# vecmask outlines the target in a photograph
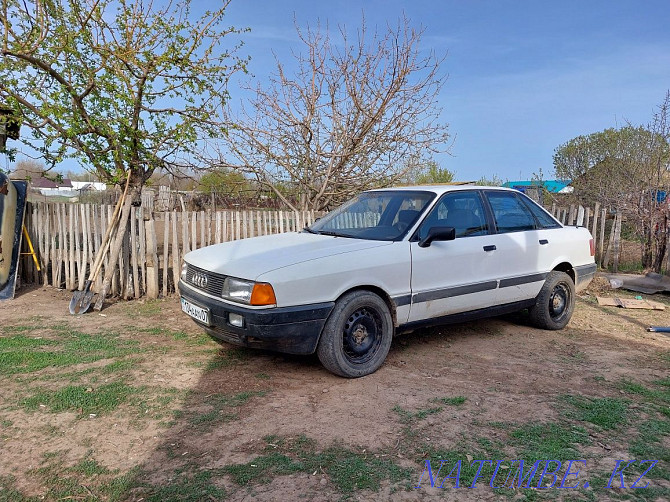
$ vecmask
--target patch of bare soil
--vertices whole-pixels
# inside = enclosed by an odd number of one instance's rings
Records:
[[[416,482],[422,469],[403,449],[407,433],[397,409],[415,411],[434,407],[440,398],[462,396],[467,399],[461,406],[443,406],[444,410],[417,423],[412,433],[428,445],[448,450],[471,435],[473,424],[493,441],[506,433],[494,424],[546,422],[557,418],[556,396],[566,394],[600,397],[611,391],[593,381],[596,377],[613,383],[624,378],[644,382],[667,377],[667,365],[657,355],[670,349],[670,336],[644,331],[647,324],[670,325],[670,311],[625,311],[611,307],[599,307],[594,298],[606,289],[598,280],[592,290],[579,297],[575,314],[567,329],[556,332],[533,329],[523,314],[420,331],[395,339],[385,365],[373,375],[353,380],[336,377],[323,369],[315,357],[298,357],[226,347],[214,352],[215,342],[207,341],[208,354],[192,356],[182,341],[153,335],[145,329],[167,327],[195,336],[200,329],[181,313],[177,299],[159,301],[160,312],[142,308],[142,304],[119,302],[97,312],[74,317],[66,312],[71,293],[49,289],[21,289],[16,299],[0,304],[0,325],[12,325],[35,314],[50,324],[66,323],[80,331],[123,330],[124,336],[141,337],[143,343],[181,347],[170,351],[158,351],[135,372],[133,385],[165,385],[186,391],[171,407],[179,410],[175,420],[143,419],[121,409],[109,415],[87,418],[71,413],[25,412],[15,403],[29,383],[4,382],[0,391],[0,408],[1,432],[0,476],[15,475],[17,486],[28,495],[43,495],[47,487],[36,483],[32,470],[44,464],[45,455],[61,452],[63,465],[72,465],[88,455],[105,467],[123,473],[136,466],[142,467],[142,480],[157,486],[173,483],[176,468],[194,464],[207,470],[250,461],[267,449],[267,436],[312,438],[323,448],[335,445],[357,451],[387,452],[400,465],[414,470]],[[233,500],[335,500],[339,497],[326,473],[278,476],[269,483],[241,489],[225,476],[219,481]],[[246,402],[230,410],[231,417],[200,426],[192,419],[205,410],[212,395],[232,395],[243,392],[256,393]],[[380,492],[353,493],[354,500],[419,500],[436,494],[424,490],[395,492],[383,486]],[[458,499],[495,500],[498,495],[485,488],[477,491],[459,490]],[[131,491],[126,498],[132,500],[140,496]]]

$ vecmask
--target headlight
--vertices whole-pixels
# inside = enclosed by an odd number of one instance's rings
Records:
[[[222,297],[235,302],[257,306],[276,305],[276,300],[273,288],[269,283],[258,283],[251,281],[228,277],[224,281],[222,292]]]
[[[188,266],[186,262],[185,261],[182,265],[181,274],[181,280],[185,281],[186,279]]]

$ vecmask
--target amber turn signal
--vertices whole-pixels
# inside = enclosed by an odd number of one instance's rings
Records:
[[[274,291],[270,283],[257,283],[254,284],[249,304],[255,306],[273,305],[277,304]]]

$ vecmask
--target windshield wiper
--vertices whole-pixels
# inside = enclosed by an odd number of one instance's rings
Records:
[[[305,226],[303,229],[304,232],[307,232],[313,234],[319,234],[319,232],[312,230],[309,226]]]
[[[333,231],[319,231],[315,233],[322,235],[337,237],[349,237]]]

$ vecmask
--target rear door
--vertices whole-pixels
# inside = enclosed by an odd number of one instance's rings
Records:
[[[498,190],[489,190],[484,193],[491,210],[496,232],[494,239],[496,260],[501,264],[497,277],[499,281],[498,303],[503,304],[533,298],[537,295],[552,265],[557,243],[552,241],[552,234],[561,226],[547,214],[544,222],[538,219],[544,212],[539,207],[531,208],[532,201],[515,192]]]

